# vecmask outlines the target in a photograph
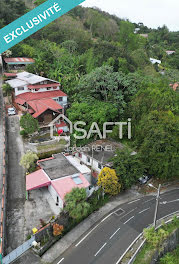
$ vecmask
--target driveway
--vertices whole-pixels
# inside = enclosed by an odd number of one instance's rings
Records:
[[[7,198],[7,244],[6,253],[9,253],[23,243],[25,239],[24,235],[25,227],[24,211],[25,195],[25,177],[24,172],[22,168],[19,164],[21,156],[23,153],[23,143],[19,134],[19,116],[9,116],[8,119],[8,127],[7,125],[8,133],[7,131],[8,137],[8,165]]]
[[[7,194],[7,233],[6,254],[10,253],[14,249],[24,243],[26,239],[29,232],[35,224],[39,223],[39,218],[44,218],[45,215],[48,218],[53,215],[53,213],[49,208],[47,201],[44,201],[40,191],[34,192],[31,197],[31,201],[26,201],[25,173],[23,169],[19,164],[21,157],[24,153],[24,148],[22,139],[19,133],[19,116],[9,116],[8,119],[7,133],[8,135],[8,178],[7,187],[8,185]],[[16,264],[36,264],[41,263],[40,257],[35,255],[32,250],[28,250],[24,255],[14,262]]]

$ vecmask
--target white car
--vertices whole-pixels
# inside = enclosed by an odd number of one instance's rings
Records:
[[[8,115],[11,116],[12,115],[16,115],[16,112],[14,108],[8,108]]]

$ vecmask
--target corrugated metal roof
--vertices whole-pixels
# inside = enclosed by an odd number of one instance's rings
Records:
[[[28,63],[32,64],[30,63],[35,63],[35,60],[31,58],[19,57],[15,57],[17,58],[4,58],[4,61],[8,64],[30,64]]]
[[[52,181],[52,185],[53,187],[61,198],[62,199],[64,199],[65,195],[70,192],[74,188],[86,188],[90,186],[90,185],[86,178],[81,174],[80,173],[78,177],[79,179],[78,183],[75,183],[74,179],[71,176],[65,177]]]
[[[41,168],[40,170],[38,170],[26,176],[26,189],[27,191],[39,188],[50,185],[51,181],[50,180],[46,174]]]
[[[58,110],[63,109],[59,104],[52,99],[51,98],[47,98],[47,99],[36,100],[32,101],[28,101],[28,103],[35,112],[33,115],[34,118],[36,118],[48,109],[50,109],[54,111],[58,112]]]
[[[30,92],[19,94],[20,95],[16,96],[16,99],[20,99],[18,98],[25,100],[26,102],[34,100],[37,100],[45,98],[55,98],[59,97],[68,96],[65,93],[60,90],[57,90],[55,91],[38,92],[33,92],[35,93]]]

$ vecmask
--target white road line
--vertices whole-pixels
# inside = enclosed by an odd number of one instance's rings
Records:
[[[105,243],[98,251],[94,256],[96,257],[99,253],[106,245],[108,243]]]
[[[134,216],[133,216],[127,220],[124,224],[128,223],[130,220],[134,218]]]
[[[177,200],[168,201],[160,202],[160,204],[165,204],[163,205],[170,203],[179,201],[179,199],[175,199]]]
[[[84,236],[75,246],[76,248],[80,243],[81,245],[81,241],[82,242],[95,230],[99,225],[99,224],[95,226],[91,231],[87,233],[88,234]]]
[[[101,224],[103,222],[113,214],[114,213],[110,213],[110,214],[105,217],[105,218],[101,220]]]
[[[112,239],[112,237],[121,229],[119,228],[111,235],[110,239]]]
[[[57,264],[60,264],[64,259],[63,257]]]
[[[121,217],[121,220],[123,218],[132,212],[136,209],[137,209],[137,207],[133,209],[126,214]]]
[[[141,199],[137,199],[135,200],[128,203],[129,204],[131,204],[140,200]]]
[[[149,202],[156,199],[157,198],[153,198],[151,199],[143,202],[145,203]]]
[[[149,209],[150,209],[150,207],[145,209],[141,211],[138,213],[140,214],[148,210]]]
[[[122,208],[119,208],[112,213],[115,214],[118,216],[119,216],[125,212]],[[121,210],[123,211],[119,214],[116,213],[120,210]]]

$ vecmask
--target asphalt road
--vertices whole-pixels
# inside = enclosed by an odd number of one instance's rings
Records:
[[[144,228],[153,223],[154,214],[156,201],[155,196],[147,196],[145,197],[122,205],[112,213],[108,215],[86,233],[70,248],[53,263],[54,264],[93,264],[118,264],[121,256],[130,245],[135,238],[142,232]],[[179,210],[179,189],[178,189],[162,194],[160,199],[157,220],[169,214]]]
[[[23,169],[19,164],[21,157],[23,153],[23,143],[20,137],[19,132],[19,116],[9,116],[8,119],[8,127],[7,125],[8,133],[8,165],[7,200],[8,201],[7,206],[7,244],[6,253],[8,253],[19,246],[25,241],[24,234],[24,227],[25,223],[24,216],[25,189],[25,177]]]

